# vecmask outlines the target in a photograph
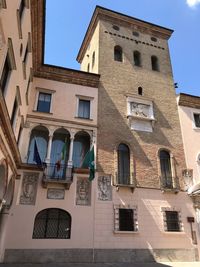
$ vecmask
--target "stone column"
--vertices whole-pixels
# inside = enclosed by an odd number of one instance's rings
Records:
[[[48,163],[50,163],[50,159],[52,144],[53,135],[51,132],[49,135],[48,145],[47,150],[47,154],[45,162]]]
[[[70,134],[70,145],[69,152],[68,167],[71,168],[72,168],[73,164],[73,158],[72,160],[73,154],[73,149],[74,141],[75,131],[71,131]]]

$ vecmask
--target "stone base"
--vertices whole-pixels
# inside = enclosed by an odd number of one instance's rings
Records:
[[[198,249],[156,249],[152,250],[144,249],[83,249],[6,249],[5,253],[4,262],[9,263],[84,263],[97,262],[95,263],[104,262],[108,263],[121,262],[143,263],[160,262],[194,262],[199,260]]]

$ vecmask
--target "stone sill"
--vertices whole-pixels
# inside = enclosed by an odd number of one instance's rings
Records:
[[[127,119],[128,118],[139,120],[142,120],[147,121],[156,122],[156,119],[155,118],[151,118],[139,116],[131,115],[127,115]]]
[[[115,234],[139,234],[139,232],[137,231],[114,231]]]
[[[183,235],[187,234],[183,231],[175,231],[177,232],[173,231],[163,231],[163,234],[171,234],[175,235],[173,234],[177,235],[181,234],[179,235]]]

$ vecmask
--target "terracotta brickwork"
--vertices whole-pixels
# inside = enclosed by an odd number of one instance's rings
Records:
[[[101,75],[101,81],[99,91],[98,120],[98,170],[102,172],[109,173],[114,176],[116,171],[114,159],[114,151],[120,142],[127,143],[130,147],[133,154],[131,161],[136,160],[136,171],[137,185],[143,187],[160,188],[159,179],[159,167],[157,154],[159,149],[164,148],[168,149],[173,155],[175,160],[175,167],[177,176],[182,185],[182,171],[185,167],[185,163],[181,136],[174,88],[167,41],[158,37],[157,43],[151,42],[151,35],[139,32],[140,36],[137,38],[140,43],[131,40],[132,36],[132,30],[119,25],[116,20],[115,24],[120,27],[120,31],[116,32],[112,27],[114,25],[107,21],[100,21],[100,27],[99,60],[99,72]],[[156,121],[152,133],[141,131],[134,131],[130,129],[129,122],[127,118],[127,95],[138,96],[138,86],[143,88],[143,97],[149,99],[153,102],[153,110]],[[121,46],[123,50],[123,62],[114,61],[114,48],[115,44]],[[142,67],[138,67],[133,65],[133,51],[138,50],[141,54]],[[151,55],[157,56],[159,63],[159,71],[152,71],[151,66]]]

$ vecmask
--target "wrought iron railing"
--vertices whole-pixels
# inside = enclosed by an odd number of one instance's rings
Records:
[[[136,177],[135,173],[126,173],[120,174],[116,172],[115,177],[115,183],[116,185],[127,186],[134,186],[135,188],[136,184]]]
[[[59,181],[72,181],[72,168],[68,168],[67,165],[53,164],[45,164],[44,169],[44,173],[45,179]]]
[[[178,177],[177,179],[177,177],[167,176],[161,176],[160,178],[161,184],[161,188],[168,190],[172,190],[177,189],[178,191],[179,187]]]

